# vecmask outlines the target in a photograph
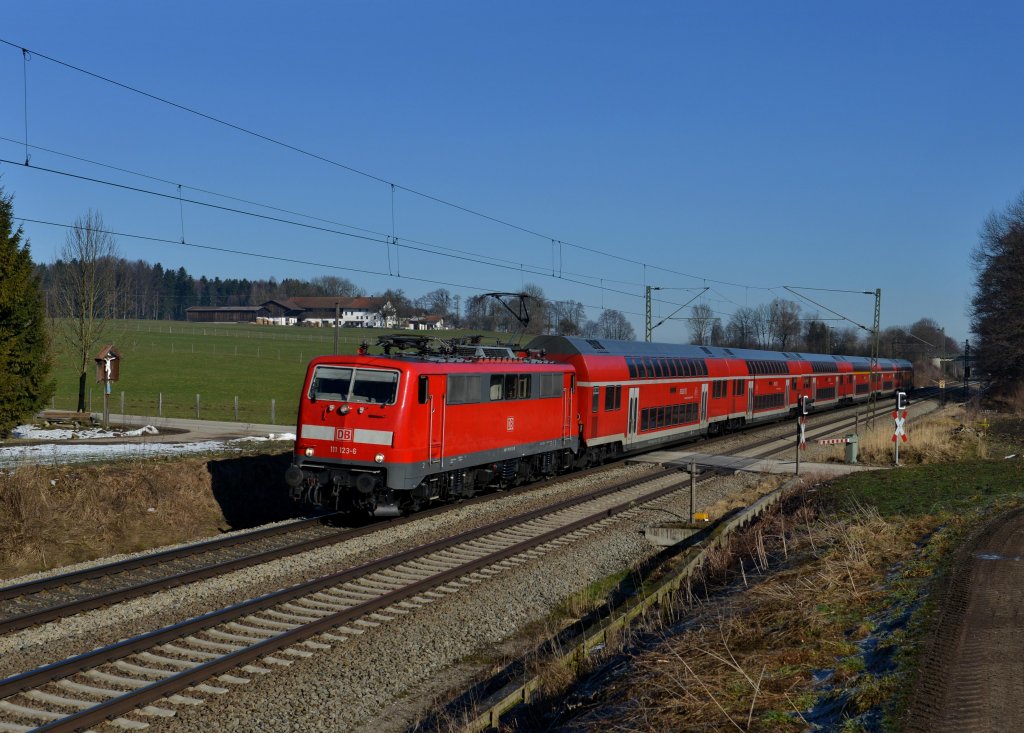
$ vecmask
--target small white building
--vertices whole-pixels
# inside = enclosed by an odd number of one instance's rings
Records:
[[[439,315],[423,315],[409,318],[406,323],[408,329],[413,330],[445,330],[447,327],[444,321],[444,317]]]

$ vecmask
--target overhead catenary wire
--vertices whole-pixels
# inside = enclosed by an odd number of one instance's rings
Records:
[[[144,188],[46,167],[29,164],[29,170],[51,174],[165,199],[178,201],[180,207],[184,202],[221,211],[303,228],[382,244],[387,248],[388,275],[392,276],[390,252],[391,238],[386,235],[376,238],[316,225],[220,205],[181,196],[180,191],[177,196]],[[490,258],[488,262],[458,250],[439,251],[409,244],[404,242],[400,245],[395,240],[395,248],[404,247],[411,250],[459,260],[523,273],[528,270],[532,275],[547,276],[546,268]],[[634,298],[642,297],[636,293],[597,285],[562,275],[559,279],[587,287],[599,287],[603,290]],[[0,164],[21,165],[9,159],[0,158]],[[185,244],[182,224],[182,240],[178,243]],[[460,254],[450,254],[454,251]]]
[[[390,246],[394,244],[396,273],[388,275],[401,277],[399,256],[402,245],[415,251],[508,269],[519,269],[522,278],[526,272],[544,277],[546,268],[521,263],[496,264],[500,259],[434,244],[405,239],[400,245],[395,232],[394,213],[394,191],[399,190],[533,236],[548,239],[558,246],[558,271],[557,278],[588,287],[598,287],[602,295],[602,311],[605,290],[634,298],[644,297],[638,293],[605,288],[605,282],[617,282],[581,273],[568,273],[578,278],[587,278],[598,281],[598,285],[566,277],[562,267],[562,249],[566,246],[619,261],[643,267],[643,284],[648,283],[647,268],[672,275],[701,280],[705,284],[710,283],[772,292],[777,286],[754,286],[692,274],[659,265],[651,264],[586,245],[551,237],[536,230],[417,189],[411,188],[304,148],[264,134],[250,128],[223,119],[134,86],[75,65],[37,51],[33,51],[0,37],[0,43],[21,51],[23,59],[25,133],[24,141],[25,153],[24,166],[90,181],[167,198],[177,198],[179,203],[179,215],[181,227],[181,244],[185,243],[183,208],[184,203],[205,206],[227,212],[257,217],[272,221],[380,243],[386,246],[390,272]],[[177,197],[111,182],[106,182],[68,172],[30,166],[30,147],[28,137],[28,93],[27,62],[34,56],[141,96],[269,143],[372,180],[384,183],[390,187],[392,195],[392,232],[390,236],[384,235],[380,239],[303,223],[186,198],[182,194],[183,184],[177,183],[178,191]],[[786,287],[797,296],[832,313],[836,312],[806,297]],[[347,224],[335,223],[339,227],[380,235],[377,233]],[[308,215],[277,209],[280,211],[305,218],[318,219]],[[843,317],[866,331],[870,330],[855,321]],[[251,205],[268,206],[239,199],[234,199]],[[410,246],[408,242],[413,242],[429,249]],[[188,187],[192,190],[219,195],[196,188]],[[855,291],[833,290],[832,292],[851,292]],[[425,280],[410,276],[410,280]],[[635,315],[642,315],[629,311],[621,311]],[[633,284],[626,281],[617,281],[626,284]],[[446,254],[453,251],[460,254]],[[3,159],[1,162],[14,163]]]
[[[485,287],[456,282],[407,275],[397,276],[384,271],[301,259],[279,255],[274,255],[188,241],[185,246],[195,249],[263,259],[278,262],[310,266],[318,268],[420,282],[432,285],[479,292],[485,294],[495,291],[493,286]],[[165,237],[161,237],[108,229],[94,230],[98,233],[159,244],[182,245],[179,241]],[[24,216],[16,216],[15,221],[37,224],[70,230],[75,225]],[[576,303],[589,310],[604,311],[604,307],[573,300],[546,298],[547,302],[565,304]],[[615,309],[626,315],[643,316],[639,312]]]
[[[37,51],[30,51],[33,55],[68,69],[176,109],[224,127],[371,180],[386,184],[424,199],[545,240],[557,239],[527,226],[518,224],[396,182],[304,148],[216,116],[126,83]],[[647,263],[593,247],[557,238],[561,244],[594,254],[645,267],[644,285],[646,285],[646,271]],[[745,287],[740,284],[683,272],[662,266],[649,265],[654,269],[670,274],[735,287]],[[0,37],[0,43],[27,52],[26,48]],[[745,286],[767,290],[772,289],[759,286]]]
[[[176,189],[186,189],[249,205],[341,227],[378,236],[382,242],[392,237],[397,242],[393,226],[391,235],[378,231],[273,205],[171,180],[157,176],[37,145],[29,145],[31,149],[38,150],[62,157],[172,186]],[[412,238],[404,238],[403,241],[418,245],[475,257],[480,259],[506,263],[517,266],[521,263],[516,261],[449,247],[433,242],[428,242]],[[571,272],[568,274],[597,281],[601,279],[597,275]],[[640,282],[615,280],[605,278],[604,281],[640,287]],[[0,140],[20,145],[20,142],[0,135]],[[540,266],[531,266],[539,271]]]

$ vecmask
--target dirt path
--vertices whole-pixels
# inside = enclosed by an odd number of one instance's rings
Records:
[[[907,731],[1005,731],[1024,730],[1024,510],[1016,510],[993,520],[959,552],[942,599],[935,634],[926,652],[906,727]]]

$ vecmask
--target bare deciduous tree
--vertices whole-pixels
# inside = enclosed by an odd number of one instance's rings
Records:
[[[768,315],[770,326],[772,346],[781,351],[785,351],[793,346],[800,334],[800,307],[796,302],[776,298],[768,305]]]
[[[55,293],[60,324],[59,332],[74,355],[79,374],[78,411],[85,411],[85,386],[89,369],[116,305],[115,270],[118,258],[116,240],[106,228],[100,214],[91,210],[76,220],[66,236],[61,252],[60,281]]]
[[[742,348],[749,348],[754,346],[754,323],[756,314],[753,308],[744,306],[738,308],[729,319],[726,328],[726,343],[730,346]]]
[[[330,275],[314,277],[310,282],[310,284],[321,291],[323,295],[331,296],[350,297],[361,297],[366,294],[362,289],[346,278]]]
[[[632,326],[626,318],[620,311],[612,309],[606,309],[601,314],[597,321],[599,336],[602,338],[621,340],[631,340],[635,339],[635,332]]]
[[[555,301],[551,303],[552,311],[552,322],[556,333],[569,336],[581,334],[583,326],[586,320],[585,308],[582,303],[572,300],[566,301]]]
[[[708,345],[711,341],[711,337],[718,319],[715,315],[711,306],[705,303],[700,303],[692,307],[689,322],[691,338],[691,344]]]

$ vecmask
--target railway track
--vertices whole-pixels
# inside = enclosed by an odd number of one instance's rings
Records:
[[[190,583],[220,576],[234,571],[354,539],[448,511],[452,507],[445,505],[422,511],[411,516],[373,522],[359,527],[338,528],[325,523],[338,515],[324,515],[213,540],[192,544],[0,588],[0,635]],[[561,475],[551,480],[498,493],[492,493],[461,502],[460,507],[493,501],[505,496],[548,486],[566,479]],[[572,478],[584,477],[605,470],[606,465],[570,474]]]
[[[263,563],[346,541],[448,510],[444,506],[420,512],[410,518],[399,518],[355,528],[336,528],[324,523],[335,515],[317,517],[215,540],[198,543],[19,584],[0,588],[0,635],[193,582],[211,578]],[[848,414],[827,413],[813,416],[808,435],[827,435],[854,426]],[[767,437],[749,444],[737,453],[758,458],[770,457],[791,448],[792,438]],[[462,505],[491,501],[510,492],[475,497]],[[619,464],[615,463],[572,474],[574,478],[589,475]],[[512,491],[521,491],[542,488],[564,478],[557,478]],[[702,444],[708,449],[733,435],[712,439]]]
[[[312,655],[376,625],[389,622],[471,584],[486,582],[488,578],[596,530],[615,516],[689,486],[688,477],[669,468],[535,510],[337,573],[263,596],[32,670],[0,681],[0,732],[81,730],[117,717],[119,727],[144,727],[145,722],[126,716],[137,709],[142,715],[173,716],[173,705],[198,704],[205,695],[225,693],[230,685],[244,683],[247,675],[270,673],[272,666],[289,664],[293,659]]]
[[[546,548],[566,544],[574,533],[584,534],[608,519],[654,497],[627,494],[652,481],[646,476],[643,481],[614,487],[464,533],[457,536],[228,607],[0,681],[0,733],[20,733],[31,730],[79,730],[118,717],[120,726],[137,727],[144,725],[135,715],[173,715],[175,705],[199,704],[202,696],[220,694],[251,676],[262,674],[405,614],[546,552]],[[319,547],[409,520],[399,520],[351,530],[315,526],[319,519],[270,529],[284,539],[291,529],[305,525],[312,535],[303,540]],[[60,580],[48,580],[0,589],[8,603],[26,598],[15,589],[36,588],[35,594],[62,593]],[[239,549],[252,537],[245,535],[168,552],[164,559],[174,563],[173,553],[196,554],[222,544]],[[824,425],[815,420],[815,429],[843,429],[850,417],[829,415]],[[251,565],[265,561],[274,549],[224,561]],[[66,576],[86,585],[103,575],[99,567]],[[573,514],[556,527],[543,518],[561,512]],[[688,485],[688,479],[656,489],[663,495]],[[212,562],[207,570],[194,569],[196,579],[217,575]],[[745,446],[748,451],[781,439],[773,438]],[[450,508],[442,507],[413,516],[415,520]],[[607,468],[599,467],[571,475],[575,479]],[[67,608],[53,611],[55,619],[68,614]],[[92,606],[117,602],[111,595]],[[505,493],[476,499],[485,502],[509,494]],[[670,470],[657,475],[665,477],[677,472]]]

